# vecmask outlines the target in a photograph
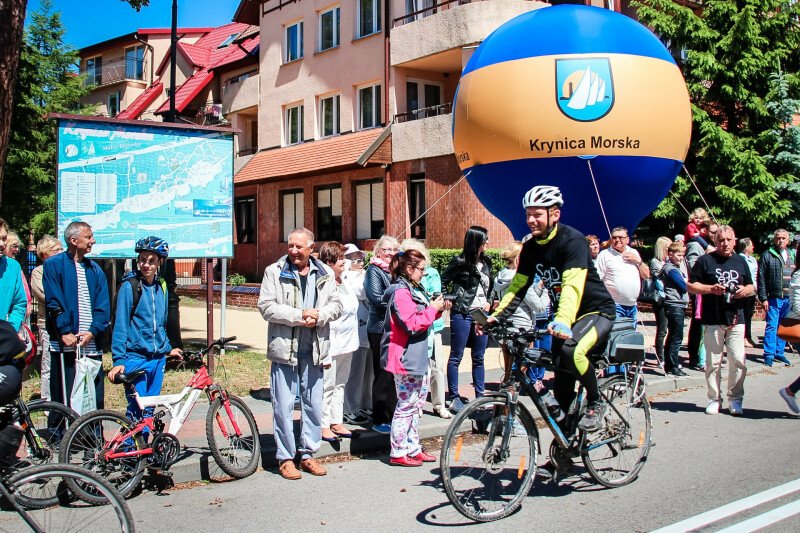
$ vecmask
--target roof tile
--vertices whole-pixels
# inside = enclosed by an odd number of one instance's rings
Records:
[[[137,119],[147,108],[163,91],[163,83],[159,81],[149,87],[141,94],[124,110],[117,115],[117,118],[122,119]]]

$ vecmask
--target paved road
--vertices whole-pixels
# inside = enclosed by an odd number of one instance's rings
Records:
[[[776,390],[796,377],[797,366],[751,375],[746,382],[745,417],[736,419],[724,413],[716,416],[704,415],[705,389],[699,386],[653,397],[655,446],[639,479],[627,487],[609,490],[593,486],[580,466],[576,474],[557,485],[537,483],[519,513],[491,525],[471,525],[469,530],[516,531],[533,528],[540,531],[652,531],[718,508],[733,508],[733,515],[710,524],[703,531],[716,531],[739,524],[750,530],[754,523],[742,523],[749,518],[768,524],[768,512],[779,507],[791,516],[765,531],[800,530],[800,481],[784,496],[771,497],[763,491],[800,479],[800,461],[797,457],[798,418],[790,417]],[[437,467],[404,469],[388,466],[384,454],[346,462],[329,464],[329,476],[290,482],[282,480],[272,468],[236,482],[200,484],[171,490],[161,496],[148,491],[129,501],[140,531],[268,531],[418,531],[468,523],[452,509],[439,485]],[[755,506],[747,511],[739,500],[755,495]],[[702,526],[709,520],[700,516],[691,526]]]

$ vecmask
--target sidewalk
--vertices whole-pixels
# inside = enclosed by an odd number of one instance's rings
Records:
[[[205,434],[206,403],[199,401],[178,436],[183,448],[180,460],[171,468],[176,483],[225,477],[210,455]],[[652,314],[643,314],[644,325],[639,328],[644,333],[649,354],[645,372],[648,395],[652,402],[659,400],[653,396],[681,389],[705,386],[704,373],[686,369],[688,377],[678,378],[664,376],[656,363],[652,347],[655,330]],[[230,325],[225,334],[238,336],[235,343],[240,349],[263,350],[266,333],[264,321],[256,311],[229,308],[227,320]],[[389,436],[373,432],[367,427],[349,426],[355,437],[334,444],[323,442],[317,458],[343,454],[359,454],[389,449]],[[272,433],[272,407],[269,401],[252,396],[243,398],[255,416],[259,429],[262,452],[261,467],[270,468],[276,466],[274,441]],[[205,308],[181,306],[183,340],[205,342]],[[450,421],[433,416],[429,402],[419,424],[420,437],[424,439],[441,436],[445,433]],[[485,356],[487,389],[495,388],[502,376],[499,347],[489,347]],[[747,349],[749,374],[782,371],[780,367],[766,368],[760,364],[761,349]],[[469,367],[469,358],[465,356],[466,365],[462,363],[460,375],[461,393],[468,397],[473,397]],[[753,322],[753,334],[758,340],[763,334],[764,322]],[[296,434],[299,435],[299,411],[295,410]],[[218,318],[215,316],[215,337],[218,337]],[[261,396],[260,391],[255,391],[254,396]]]

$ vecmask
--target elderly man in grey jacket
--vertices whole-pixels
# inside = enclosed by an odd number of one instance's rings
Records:
[[[314,243],[314,234],[305,228],[294,229],[288,236],[288,254],[265,269],[257,307],[268,324],[268,340],[267,357],[271,362],[271,388],[274,416],[274,430],[280,474],[287,480],[301,479],[301,474],[294,461],[299,456],[301,469],[313,475],[322,476],[328,472],[312,455],[320,448],[323,380],[323,360],[329,349],[329,323],[339,317],[342,307],[336,287],[335,279],[324,265],[311,256]],[[302,407],[302,424],[300,447],[296,447],[293,426],[293,408],[298,382]]]

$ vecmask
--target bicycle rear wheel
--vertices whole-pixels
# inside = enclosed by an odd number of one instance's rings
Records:
[[[63,404],[47,401],[37,401],[27,404],[30,420],[30,426],[26,421],[21,419],[21,413],[17,413],[17,422],[26,432],[16,456],[16,462],[10,467],[14,472],[29,467],[58,461],[58,453],[60,444],[69,427],[78,417],[77,413]]]
[[[625,485],[636,479],[648,456],[651,442],[652,423],[649,403],[645,395],[640,392],[634,392],[630,382],[626,383],[624,376],[616,376],[600,383],[600,390],[606,401],[603,430],[588,435],[582,453],[582,459],[591,477],[600,484],[611,488]]]
[[[212,455],[219,466],[225,473],[234,478],[239,479],[249,476],[257,469],[260,457],[260,442],[258,430],[253,414],[244,402],[238,397],[229,395],[230,417],[221,398],[216,398],[211,404],[207,415],[206,426],[207,437]],[[238,436],[232,422],[236,423],[240,433]]]
[[[31,467],[16,473],[7,482],[7,487],[11,495],[18,504],[25,509],[25,513],[36,525],[40,529],[47,532],[131,532],[135,530],[132,516],[125,502],[105,479],[74,465],[54,463]],[[67,483],[79,484],[102,496],[104,500],[100,506],[91,505],[78,501],[74,501],[66,488]],[[5,511],[0,517],[0,531],[14,532],[27,531],[28,526],[20,515]],[[43,508],[28,508],[27,503],[31,501],[37,502],[55,497],[57,503]]]
[[[455,416],[445,435],[440,458],[442,481],[449,500],[462,515],[474,521],[487,522],[502,518],[515,511],[529,491],[533,481],[537,461],[538,437],[532,416],[522,404],[518,404],[516,416],[511,427],[511,434],[506,449],[502,449],[502,437],[507,428],[507,410],[505,398],[483,397],[471,402]]]
[[[125,416],[110,410],[96,410],[82,416],[74,422],[62,441],[60,449],[60,459],[62,463],[76,464],[99,475],[111,483],[123,498],[128,496],[138,485],[144,473],[146,460],[144,455],[109,460],[104,458],[110,441],[134,427],[134,423]],[[80,484],[69,479],[70,489],[74,490],[77,496],[86,502],[98,504],[103,503],[104,498],[88,489],[84,490]],[[143,450],[146,446],[140,433],[135,433],[118,447],[117,452]]]

